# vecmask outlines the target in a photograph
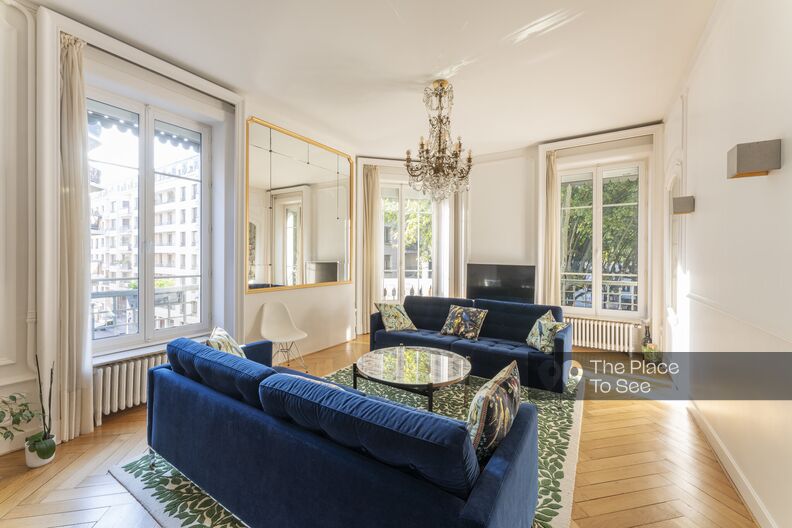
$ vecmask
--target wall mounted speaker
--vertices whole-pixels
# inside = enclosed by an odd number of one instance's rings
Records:
[[[770,140],[750,143],[738,144],[727,153],[727,179],[766,175],[772,170],[781,169],[781,139]]]
[[[674,197],[672,200],[672,210],[673,214],[687,214],[691,213],[695,211],[695,200],[694,196],[684,196],[680,197]]]

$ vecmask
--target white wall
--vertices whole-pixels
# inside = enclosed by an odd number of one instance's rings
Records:
[[[536,211],[537,204],[536,187],[536,148],[530,148],[476,157],[471,171],[468,207],[468,262],[493,264],[536,265],[537,252]]]
[[[716,9],[694,65],[682,91],[683,98],[670,109],[668,123],[677,123],[682,113],[682,129],[687,131],[681,159],[686,177],[686,192],[696,197],[696,211],[684,220],[684,256],[681,267],[685,321],[672,329],[674,346],[692,351],[792,351],[789,299],[792,295],[792,283],[785,279],[792,256],[792,209],[789,204],[792,193],[792,91],[792,47],[789,43],[789,22],[792,18],[792,3],[786,0],[723,0]],[[696,401],[699,417],[726,467],[762,526],[792,527],[791,481],[792,465],[788,444],[792,434],[792,402],[738,402]],[[736,143],[782,138],[784,167],[768,176],[726,180],[726,154]],[[692,391],[709,383],[725,383],[733,380],[708,380],[705,367],[689,372]],[[762,379],[738,379],[740,383],[761,384]],[[675,139],[666,149],[672,154],[679,145]]]
[[[250,293],[244,295],[244,341],[253,341],[261,338],[259,330],[261,308],[265,302],[282,302],[287,305],[297,326],[307,332],[309,337],[298,344],[303,354],[315,352],[352,339],[355,335],[355,284],[344,284],[340,285],[303,288],[283,291]],[[309,121],[304,121],[290,117],[288,111],[275,102],[252,99],[246,99],[246,112],[248,116],[255,116],[340,150],[354,156],[355,151],[352,146],[337,137],[327,129]]]
[[[31,264],[30,244],[36,241],[31,235],[33,231],[34,204],[29,201],[32,197],[33,164],[31,159],[34,128],[30,120],[32,116],[28,104],[35,102],[28,98],[34,97],[34,79],[28,77],[29,59],[35,56],[34,44],[27,39],[35,29],[29,26],[23,10],[0,2],[0,119],[0,333],[2,340],[0,351],[0,395],[21,392],[28,394],[31,402],[38,406],[38,397],[32,368],[32,349],[34,333],[28,334],[28,295],[31,291],[31,270],[36,269]],[[22,447],[25,433],[18,433],[13,443],[0,440],[0,454]],[[36,422],[26,429],[38,427],[40,423]]]

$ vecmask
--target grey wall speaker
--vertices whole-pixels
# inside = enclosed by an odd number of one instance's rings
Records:
[[[673,214],[687,214],[691,213],[695,211],[695,200],[694,196],[685,196],[681,197],[674,197],[672,200],[672,210]]]
[[[727,153],[727,179],[765,175],[771,170],[781,169],[781,139],[770,140],[750,143],[738,144]]]

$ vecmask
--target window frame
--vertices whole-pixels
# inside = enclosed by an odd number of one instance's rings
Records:
[[[138,252],[138,333],[106,338],[98,340],[90,339],[93,358],[128,350],[166,343],[175,338],[183,336],[194,337],[208,333],[212,326],[212,204],[211,127],[189,118],[168,111],[160,107],[88,84],[86,88],[86,98],[109,104],[138,114],[139,124],[138,224],[137,248]],[[200,286],[200,308],[201,322],[168,328],[156,329],[154,297],[155,289],[155,216],[154,121],[161,121],[201,133],[200,232]]]
[[[592,200],[592,308],[587,308],[562,305],[563,310],[570,315],[575,316],[616,320],[636,321],[645,319],[648,305],[647,260],[648,242],[647,237],[648,213],[647,159],[642,157],[611,163],[596,163],[582,164],[567,168],[558,171],[559,191],[560,195],[561,184],[573,176],[578,176],[585,173],[591,173],[593,189]],[[603,279],[602,264],[603,188],[603,172],[637,167],[639,187],[638,194],[638,308],[635,312],[602,308],[602,287]],[[560,268],[558,277],[563,278],[564,270]],[[559,220],[561,214],[559,209]]]
[[[380,182],[380,191],[386,188],[391,189],[395,189],[398,193],[398,231],[400,235],[398,264],[397,268],[398,300],[393,300],[387,301],[380,299],[384,302],[403,302],[408,293],[406,290],[406,246],[403,241],[404,237],[401,235],[404,228],[405,214],[405,201],[410,198],[405,196],[405,189],[411,189],[408,183],[387,181]],[[435,296],[437,291],[437,274],[436,270],[438,251],[437,238],[436,234],[438,217],[434,204],[429,197],[425,199],[430,200],[432,221],[432,269],[431,286],[433,294],[430,296]],[[383,258],[379,265],[382,272],[384,281],[385,262]],[[383,227],[381,234],[384,243],[385,229],[384,220],[382,223]],[[379,287],[377,294],[379,296]]]
[[[289,239],[289,218],[291,214],[297,225],[292,227],[293,235],[292,241],[293,245],[293,266],[289,265],[290,256],[288,251],[284,248],[282,266],[284,277],[284,284],[287,286],[292,286],[303,283],[303,269],[304,265],[303,252],[303,211],[302,194],[299,201],[288,201],[282,204],[282,211],[281,225],[282,231],[281,236],[284,241],[284,247],[288,249],[289,245],[286,241]],[[294,268],[295,278],[295,284],[290,284],[290,275],[289,271],[290,267]]]

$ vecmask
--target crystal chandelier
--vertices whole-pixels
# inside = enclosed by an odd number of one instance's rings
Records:
[[[457,143],[452,143],[450,132],[450,114],[453,103],[453,86],[446,80],[436,80],[424,90],[424,103],[429,115],[430,131],[428,144],[422,136],[419,145],[418,160],[412,160],[411,151],[407,149],[405,165],[410,178],[409,184],[412,188],[430,196],[433,201],[442,201],[457,192],[468,189],[469,183],[468,177],[472,166],[472,153],[468,149],[467,160],[463,160],[461,137],[457,137]]]

